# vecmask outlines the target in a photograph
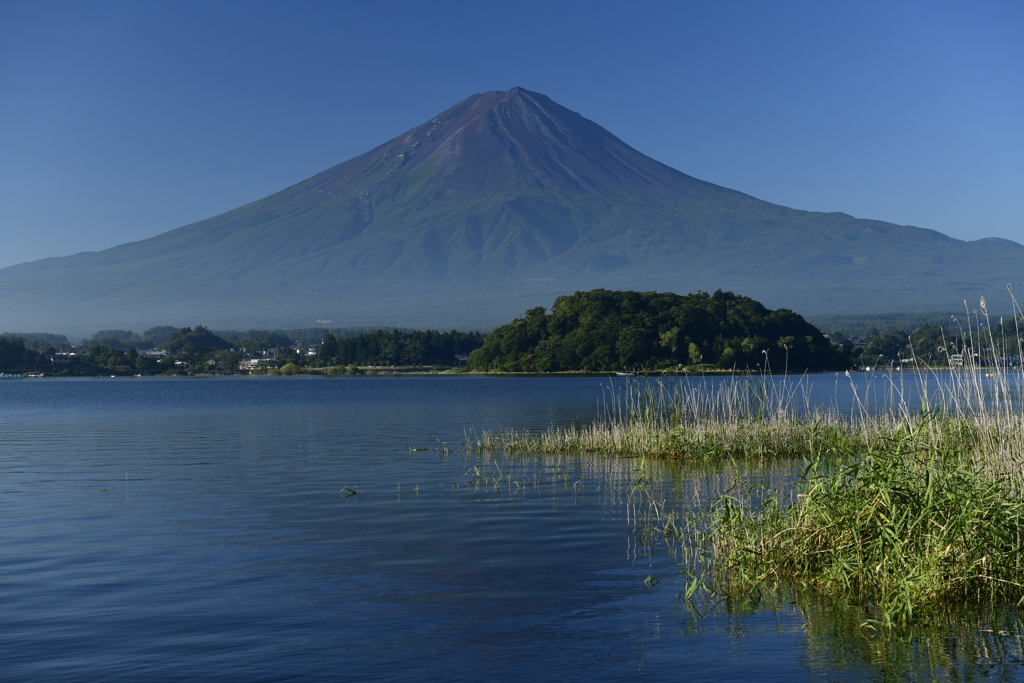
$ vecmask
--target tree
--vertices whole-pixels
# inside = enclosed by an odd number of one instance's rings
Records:
[[[700,347],[691,341],[688,348],[688,353],[690,362],[693,366],[702,363],[703,353]]]
[[[338,363],[339,348],[338,341],[329,331],[325,336],[317,352],[316,359],[318,365],[323,366],[333,365]]]
[[[909,345],[909,335],[904,331],[896,330],[883,335],[872,334],[866,340],[866,346],[863,353],[864,360],[870,364],[897,364],[901,358],[907,358],[911,357]]]
[[[43,355],[36,351],[26,348],[24,341],[19,338],[0,337],[0,371],[15,371],[40,369],[49,364]]]

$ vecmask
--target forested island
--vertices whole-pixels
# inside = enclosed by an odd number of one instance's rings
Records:
[[[158,325],[140,334],[127,330],[103,330],[77,343],[53,333],[0,333],[0,372],[55,375],[180,375],[250,373],[291,374],[353,374],[396,370],[480,372],[715,372],[797,372],[898,366],[910,363],[939,367],[962,362],[963,354],[974,354],[974,362],[983,365],[1019,365],[1020,322],[1012,318],[989,325],[980,319],[964,324],[921,323],[911,331],[899,329],[849,338],[839,329],[826,336],[802,317],[787,309],[769,310],[754,299],[729,292],[678,294],[596,290],[559,297],[549,310],[539,306],[489,333],[385,328],[312,328],[236,331]],[[981,346],[995,351],[974,353]],[[987,344],[978,344],[983,333]]]
[[[527,311],[525,316],[492,331],[469,359],[472,371],[535,372],[565,371],[596,372],[627,370],[676,370],[691,366],[729,370],[800,371],[845,370],[851,366],[851,359],[798,314],[786,309],[772,311],[750,298],[719,290],[712,294],[701,292],[685,295],[666,293],[598,290],[559,297],[548,314],[542,306]]]

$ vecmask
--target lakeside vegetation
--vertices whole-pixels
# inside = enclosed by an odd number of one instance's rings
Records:
[[[1008,348],[1005,328],[1015,320],[964,330],[976,352],[964,354],[964,364],[936,374],[924,365],[904,375],[912,385],[909,389],[891,377],[886,402],[872,405],[852,378],[853,409],[847,412],[801,400],[800,381],[768,376],[736,376],[718,381],[632,377],[621,392],[609,392],[600,418],[589,424],[555,427],[539,432],[508,430],[470,435],[469,446],[479,452],[602,453],[703,463],[757,462],[784,468],[803,462],[799,478],[771,487],[736,485],[704,502],[687,501],[691,509],[664,514],[665,501],[658,502],[657,531],[685,547],[681,568],[687,576],[686,599],[757,601],[777,591],[808,592],[855,612],[861,630],[887,634],[915,627],[966,605],[995,610],[1024,604],[1024,374],[996,363],[982,367],[981,360],[1020,353],[1020,335],[1013,335],[1017,348]]]
[[[511,430],[470,436],[470,446],[481,452],[608,453],[644,458],[665,458],[700,463],[759,462],[771,467],[805,463],[799,480],[768,489],[741,485],[704,503],[701,511],[663,516],[659,530],[689,548],[682,566],[689,576],[688,598],[747,600],[778,589],[810,590],[858,610],[862,627],[886,632],[920,622],[961,603],[996,605],[1024,603],[1024,567],[1020,560],[1024,538],[1024,419],[1015,385],[1006,377],[985,378],[975,367],[928,391],[924,410],[900,398],[879,413],[860,407],[848,416],[825,410],[806,410],[784,386],[765,391],[765,378],[735,377],[712,389],[700,382],[687,391],[669,392],[665,382],[631,378],[624,402],[610,404],[601,418],[590,424],[549,429],[539,433]]]
[[[854,443],[844,445],[838,462],[816,456],[798,481],[796,503],[776,495],[735,494],[722,497],[711,508],[708,523],[692,527],[699,552],[692,556],[691,575],[701,575],[694,587],[718,595],[754,594],[766,586],[789,585],[821,592],[858,609],[864,628],[890,629],[930,618],[949,606],[968,603],[1019,604],[1024,600],[1024,567],[1021,562],[1024,509],[1018,481],[999,474],[1000,463],[985,462],[992,452],[963,447],[960,436],[949,437],[959,427],[968,431],[978,423],[948,423],[925,414],[917,420],[902,422],[884,444],[866,451]],[[1023,431],[1019,422],[1001,433],[1018,441]]]

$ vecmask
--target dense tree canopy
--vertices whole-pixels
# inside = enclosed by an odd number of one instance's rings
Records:
[[[26,348],[24,341],[16,338],[0,337],[0,371],[8,372],[43,368],[49,366],[49,361],[44,355],[31,349]]]
[[[919,364],[931,366],[946,366],[949,362],[949,356],[953,354],[972,357],[973,362],[984,366],[1020,364],[1021,348],[1024,344],[1024,319],[1012,318],[989,322],[982,319],[971,321],[963,327],[954,321],[950,326],[922,324],[909,333],[904,330],[895,330],[882,335],[876,330],[862,339],[864,346],[853,353],[852,357],[865,366],[897,364],[913,357]]]
[[[231,344],[204,327],[200,325],[193,328],[183,328],[176,334],[164,343],[164,348],[171,353],[177,353],[185,347],[190,345],[195,349],[231,349]]]
[[[167,325],[163,326],[155,326],[145,331],[142,336],[145,341],[149,342],[151,346],[158,348],[160,347],[179,332],[179,328],[172,326]]]
[[[815,328],[789,309],[769,310],[755,300],[720,290],[711,295],[701,292],[682,296],[670,293],[597,290],[557,298],[549,315],[540,307],[527,311],[525,316],[492,331],[470,358],[470,369],[485,371],[611,371],[625,369],[662,369],[701,364],[728,369],[767,369],[779,372],[847,368],[848,360]]]
[[[894,329],[883,334],[876,329],[859,339],[857,347],[840,332],[833,332],[829,335],[833,343],[841,344],[845,355],[857,364],[869,367],[897,365],[914,361],[917,365],[932,366],[946,366],[951,354],[973,353],[972,349],[979,340],[972,340],[970,333],[964,334],[962,330],[951,329],[939,324],[920,324],[910,332],[902,329]],[[979,358],[979,362],[988,362]]]
[[[88,353],[83,360],[84,367],[78,369],[83,372],[89,372],[95,369],[110,371],[120,374],[151,373],[157,369],[157,361],[153,358],[141,355],[133,348],[123,350],[100,346],[89,347]]]
[[[468,354],[483,343],[484,335],[476,332],[459,332],[454,330],[442,333],[434,330],[405,332],[398,330],[385,331],[379,330],[373,333],[338,340],[330,332],[326,335],[317,355],[317,362],[321,365],[366,365],[389,366],[439,365],[448,366],[456,365],[456,355]]]
[[[108,348],[121,350],[144,348],[148,348],[152,345],[146,342],[143,338],[128,330],[111,329],[113,330],[102,330],[95,333],[84,345],[88,347],[99,346],[103,346]]]
[[[245,332],[224,330],[214,332],[214,334],[235,348],[243,348],[250,352],[292,347],[296,343],[293,337],[285,331],[277,330],[249,330]]]
[[[61,334],[35,332],[33,333],[1,333],[0,337],[10,340],[21,340],[25,348],[41,352],[45,352],[49,349],[68,351],[72,346],[65,335]]]

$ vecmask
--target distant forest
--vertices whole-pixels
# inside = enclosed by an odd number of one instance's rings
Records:
[[[359,372],[359,366],[410,366],[444,368],[465,366],[477,372],[524,372],[707,369],[793,371],[835,370],[849,367],[898,365],[913,360],[932,366],[947,366],[951,354],[973,353],[980,364],[1019,365],[1024,319],[993,320],[939,313],[815,317],[831,330],[827,338],[804,318],[787,309],[769,310],[753,299],[728,292],[688,294],[595,290],[557,298],[550,311],[540,306],[489,333],[421,331],[386,328],[303,328],[288,330],[212,331],[204,327],[157,326],[138,334],[129,330],[102,330],[74,345],[63,334],[43,333],[0,333],[0,371],[74,375],[105,374],[177,374],[249,372]],[[161,359],[155,352],[158,348],[170,353]]]
[[[404,366],[425,366],[429,365],[452,366],[458,364],[457,356],[468,354],[483,344],[484,335],[477,332],[457,332],[418,331],[406,332],[395,330],[389,332],[380,331],[337,340],[330,332],[325,337],[316,355],[316,361],[323,365]]]
[[[129,330],[111,329],[98,331],[89,338],[73,341],[63,334],[36,332],[27,333],[11,332],[0,333],[0,338],[21,339],[26,348],[44,352],[49,348],[66,352],[77,346],[88,348],[99,346],[121,350],[133,348],[139,351],[162,348],[167,341],[184,329],[172,326],[155,326],[140,334]],[[216,330],[212,333],[228,342],[230,346],[249,349],[270,349],[295,346],[305,347],[319,345],[328,333],[339,339],[355,337],[380,331],[412,331],[399,328],[378,327],[316,328],[302,328],[279,330]]]
[[[939,325],[948,329],[956,329],[955,319],[965,317],[963,312],[958,316],[949,312],[938,312],[912,313],[895,313],[843,315],[813,315],[805,316],[806,320],[825,333],[837,332],[848,338],[854,337],[863,339],[867,337],[897,331],[909,332],[923,326]]]
[[[0,370],[7,372],[40,372],[61,375],[123,374],[181,374],[237,372],[241,370],[284,371],[289,374],[309,368],[326,368],[342,366],[342,371],[352,373],[359,366],[428,366],[446,368],[463,364],[469,353],[483,343],[484,335],[478,332],[405,331],[396,329],[341,328],[336,330],[340,336],[320,328],[280,331],[214,332],[202,326],[179,328],[167,326],[152,328],[140,335],[127,330],[105,330],[73,347],[64,336],[44,333],[0,335]],[[168,355],[161,357],[147,353],[157,349],[165,350]],[[251,362],[243,369],[243,361]]]

